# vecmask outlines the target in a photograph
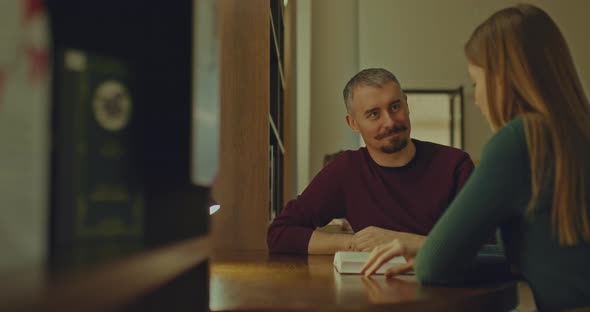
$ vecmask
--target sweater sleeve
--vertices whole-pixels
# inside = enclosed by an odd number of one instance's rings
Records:
[[[515,204],[527,185],[528,155],[522,122],[518,120],[505,125],[490,141],[484,149],[481,161],[461,191],[441,218],[434,227],[417,256],[415,270],[418,279],[423,283],[444,285],[465,283],[481,279],[481,276],[486,276],[484,268],[478,267],[475,260],[478,251],[501,224],[510,217],[522,213],[522,204]]]
[[[267,230],[267,243],[270,253],[277,253],[307,254],[309,241],[314,230],[318,227],[328,224],[332,219],[345,217],[344,193],[342,183],[348,180],[345,176],[348,155],[342,155],[326,166],[310,183],[301,195],[287,203],[281,214],[274,219]]]

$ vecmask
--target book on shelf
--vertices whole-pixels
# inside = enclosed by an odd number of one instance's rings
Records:
[[[360,271],[368,259],[371,252],[349,251],[337,251],[334,256],[334,260],[333,264],[337,272],[341,274],[361,274]],[[387,263],[380,267],[375,274],[384,274],[386,270],[390,268],[402,265],[406,263],[405,257],[399,256],[391,259]]]
[[[54,140],[55,147],[54,178],[54,205],[52,211],[52,247],[54,264],[74,265],[96,259],[140,248],[143,234],[144,196],[139,146],[135,137],[137,103],[133,102],[132,72],[128,64],[120,59],[76,49],[58,49],[58,60],[56,68],[57,89]]]

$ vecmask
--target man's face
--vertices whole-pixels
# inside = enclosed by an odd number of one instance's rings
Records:
[[[399,152],[407,146],[410,139],[410,132],[411,128],[407,98],[401,91],[399,86],[393,81],[385,83],[382,87],[364,86],[356,87],[353,91],[353,95],[348,114],[346,117],[348,125],[355,131],[360,133],[368,148],[372,151],[390,154]]]

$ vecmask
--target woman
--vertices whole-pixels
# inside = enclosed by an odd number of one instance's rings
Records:
[[[464,283],[487,271],[475,265],[474,260],[478,250],[499,227],[507,261],[529,282],[539,310],[552,310],[585,306],[590,306],[590,222],[589,218],[590,172],[590,107],[577,74],[567,45],[557,26],[545,12],[531,5],[519,5],[498,11],[476,28],[465,47],[469,73],[474,83],[476,103],[488,120],[494,135],[484,148],[481,161],[466,185],[430,233],[422,247],[403,246],[398,240],[375,248],[362,271],[367,275],[373,274],[380,265],[392,257],[403,255],[408,261],[407,265],[387,273],[392,275],[413,269],[421,283],[444,285]]]

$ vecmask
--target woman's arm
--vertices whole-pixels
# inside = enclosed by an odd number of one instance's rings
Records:
[[[523,210],[522,199],[523,194],[530,193],[530,173],[527,150],[522,121],[515,120],[499,130],[486,146],[481,161],[463,189],[458,195],[430,233],[427,240],[418,253],[415,266],[415,271],[418,278],[423,283],[444,285],[469,282],[478,279],[478,275],[486,273],[475,261],[478,250],[488,241],[498,227],[510,217],[521,214]]]

